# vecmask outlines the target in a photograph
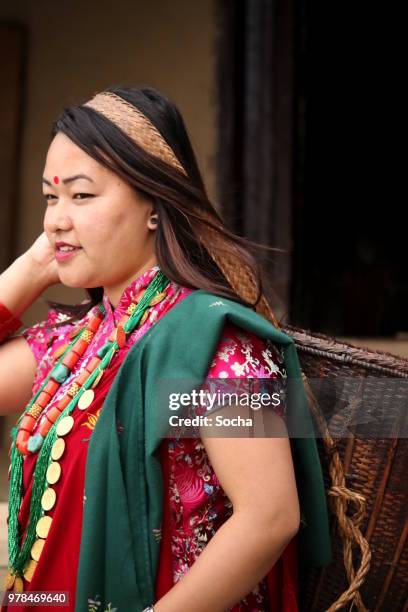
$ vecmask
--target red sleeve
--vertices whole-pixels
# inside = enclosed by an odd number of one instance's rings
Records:
[[[65,316],[58,312],[57,310],[50,308],[47,314],[46,319],[26,328],[18,334],[26,339],[35,357],[38,365],[40,363],[48,349],[61,332],[61,328],[54,329],[50,326],[63,320]]]
[[[242,377],[259,378],[270,378],[279,376],[285,376],[283,354],[275,345],[260,338],[254,334],[243,330],[229,322],[225,326],[213,358],[207,377],[218,378],[238,378]]]
[[[258,379],[259,385],[253,385],[253,392],[268,392],[279,391],[280,403],[276,405],[271,406],[277,414],[286,419],[286,406],[284,389],[286,377],[284,362],[283,350],[275,345],[271,341],[265,340],[228,322],[225,326],[205,379]],[[208,389],[211,383],[205,383],[204,388]],[[274,380],[272,384],[264,379]]]

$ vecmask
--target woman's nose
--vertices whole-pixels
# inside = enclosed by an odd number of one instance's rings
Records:
[[[71,216],[69,210],[69,206],[64,203],[61,198],[57,203],[48,207],[45,214],[44,221],[44,227],[47,227],[48,231],[55,232],[59,230],[67,230],[71,229],[73,225]]]

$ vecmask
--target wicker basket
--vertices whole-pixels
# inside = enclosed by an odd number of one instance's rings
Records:
[[[323,429],[333,409],[333,399],[328,392],[317,395],[308,385],[308,380],[346,378],[355,380],[364,379],[364,397],[372,401],[374,418],[386,400],[386,413],[395,425],[395,436],[387,433],[387,437],[322,436],[317,439],[329,504],[334,561],[326,568],[314,568],[300,578],[300,600],[304,611],[320,611],[347,609],[396,612],[408,610],[408,549],[407,545],[408,527],[408,438],[401,436],[401,431],[406,432],[407,419],[401,408],[401,401],[407,403],[408,371],[408,359],[400,358],[388,353],[359,348],[326,335],[314,333],[288,325],[280,328],[294,339],[305,380],[313,415]],[[379,388],[384,395],[379,399]]]
[[[343,609],[374,612],[408,610],[408,548],[406,544],[408,533],[407,509],[408,489],[405,473],[408,469],[408,438],[401,437],[397,427],[394,435],[382,439],[378,432],[370,439],[367,435],[338,437],[333,440],[332,430],[327,423],[341,425],[343,410],[338,411],[333,420],[333,396],[318,394],[318,402],[310,381],[331,381],[342,378],[352,382],[362,381],[364,399],[370,407],[371,417],[384,416],[384,400],[388,418],[399,425],[401,412],[400,399],[407,400],[408,360],[383,352],[374,351],[339,342],[334,338],[283,324],[277,319],[265,294],[258,295],[259,287],[251,269],[245,264],[238,249],[229,250],[225,248],[226,238],[218,231],[222,224],[210,214],[201,210],[200,214],[207,220],[209,226],[200,226],[199,238],[236,293],[247,302],[254,304],[255,311],[294,339],[298,352],[306,392],[309,398],[310,408],[320,434],[317,440],[331,515],[333,562],[326,568],[313,570],[301,577],[300,600],[303,611],[332,612]],[[378,401],[380,380],[383,403]]]

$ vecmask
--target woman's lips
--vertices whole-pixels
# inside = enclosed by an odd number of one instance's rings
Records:
[[[82,249],[80,246],[79,248],[75,248],[72,250],[66,251],[56,250],[55,255],[56,260],[60,262],[60,261],[64,261],[72,257]]]

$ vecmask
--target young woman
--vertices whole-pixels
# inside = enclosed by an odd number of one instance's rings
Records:
[[[181,379],[272,379],[284,384],[286,376],[300,373],[293,342],[252,309],[263,298],[258,268],[250,251],[251,243],[229,232],[208,199],[183,121],[176,107],[153,88],[110,88],[83,105],[66,109],[54,125],[42,179],[45,204],[44,234],[0,276],[0,413],[20,413],[12,433],[9,506],[9,569],[5,585],[8,595],[20,596],[10,609],[21,612],[29,608],[22,598],[34,592],[58,592],[46,604],[36,600],[39,609],[60,610],[65,596],[69,596],[67,609],[87,612],[99,610],[174,612],[297,610],[297,540],[301,511],[290,442],[287,436],[285,401],[267,411],[278,437],[215,436],[202,425],[196,438],[167,434],[162,423],[169,415],[169,407],[154,400],[161,378],[174,381],[166,389],[173,393]],[[90,299],[71,307],[51,303],[46,319],[9,338],[22,324],[20,317],[48,286],[58,283],[87,290]],[[314,491],[314,504],[305,509],[309,533],[313,537],[313,520],[319,532],[317,563],[327,563],[327,522],[323,484],[315,450],[312,446],[313,475],[307,488]],[[252,304],[239,293],[233,274],[244,269],[256,290]]]

